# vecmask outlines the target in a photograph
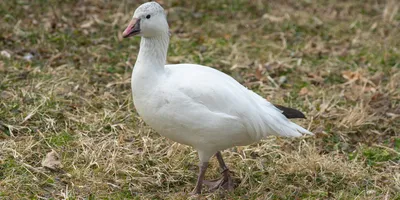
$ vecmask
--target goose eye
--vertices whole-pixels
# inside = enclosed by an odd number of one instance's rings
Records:
[[[152,16],[148,15],[146,17],[147,19],[151,19],[149,18]]]

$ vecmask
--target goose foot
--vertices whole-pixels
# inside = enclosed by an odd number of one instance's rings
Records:
[[[219,179],[211,180],[212,181],[204,180],[203,183],[209,187],[209,189],[211,192],[216,190],[220,188],[222,188],[228,191],[233,191],[234,187],[234,185],[230,174],[231,172],[227,169],[222,172],[224,176]]]
[[[223,177],[222,177],[219,179],[209,181],[205,180],[202,182],[210,188],[210,191],[214,191],[220,188],[222,188],[228,191],[233,191],[234,187],[233,181],[231,177],[231,173],[227,167],[222,157],[222,155],[220,151],[218,151],[215,155],[219,163],[220,167],[223,171],[222,170]]]

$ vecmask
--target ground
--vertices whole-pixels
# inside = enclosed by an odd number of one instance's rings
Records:
[[[202,197],[216,199],[400,199],[400,2],[395,0],[342,1],[338,0],[291,0],[277,1],[255,0],[215,0],[207,1],[166,0],[160,1],[166,9],[172,33],[168,63],[196,63],[211,66],[232,76],[241,83],[274,103],[296,108],[306,113],[307,119],[294,120],[317,135],[298,138],[270,137],[253,145],[228,149],[222,153],[227,164],[234,173],[236,188],[232,193],[221,191],[210,193],[205,188]],[[198,156],[192,148],[175,143],[161,136],[144,123],[135,111],[130,91],[130,76],[139,48],[139,38],[122,39],[122,32],[138,5],[145,1],[68,0],[64,1],[48,0],[32,1],[8,0],[0,2],[0,143],[0,199],[130,199],[186,199],[194,187],[198,170]],[[217,161],[213,158],[206,178],[220,177]]]

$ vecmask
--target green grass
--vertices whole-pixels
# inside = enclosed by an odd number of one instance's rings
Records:
[[[218,199],[400,199],[400,119],[400,50],[400,4],[396,1],[293,1],[243,1],[201,1],[165,0],[163,6],[167,11],[172,34],[168,62],[173,63],[196,63],[211,66],[232,76],[241,83],[272,102],[298,108],[306,114],[307,119],[295,121],[317,134],[314,137],[292,139],[270,137],[256,144],[225,150],[223,155],[234,176],[237,187],[233,193],[221,191],[203,194],[204,198]],[[126,1],[0,1],[0,51],[8,52],[12,57],[0,56],[0,198],[15,199],[187,199],[196,181],[198,157],[191,147],[177,144],[157,134],[143,122],[133,106],[130,87],[130,76],[139,48],[139,38],[121,39],[121,33],[140,2]],[[53,149],[61,155],[63,167],[60,171],[50,171],[41,166],[42,160]],[[206,178],[220,177],[217,162],[213,159]],[[34,57],[30,61],[23,58],[30,54]],[[345,78],[350,73],[354,79]]]
[[[400,161],[400,153],[395,151],[391,152],[390,152],[386,149],[384,149],[376,147],[370,147],[363,150],[363,155],[366,159],[366,163],[369,165],[375,166],[376,165],[383,165],[387,162],[390,161],[395,162],[395,163]]]

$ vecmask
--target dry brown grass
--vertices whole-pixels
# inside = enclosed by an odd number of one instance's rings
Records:
[[[306,113],[308,120],[296,121],[318,134],[314,137],[292,139],[271,137],[250,146],[232,148],[222,153],[234,174],[235,182],[238,186],[234,193],[205,193],[203,197],[213,199],[399,199],[400,186],[400,14],[398,1],[297,1],[291,0],[268,2],[263,0],[241,1],[196,1],[166,0],[162,3],[168,12],[172,35],[168,62],[191,62],[212,66],[231,75],[240,82],[273,102],[298,108]],[[121,32],[134,10],[142,2],[81,0],[77,1],[12,1],[0,1],[0,52],[0,187],[0,199],[11,199],[186,199],[195,182],[197,171],[197,154],[190,148],[161,137],[144,124],[133,108],[130,87],[130,72],[138,51],[138,39],[122,40]],[[62,166],[53,170],[42,167],[42,161],[53,149],[60,155]],[[219,177],[217,165],[214,159],[207,178]]]

